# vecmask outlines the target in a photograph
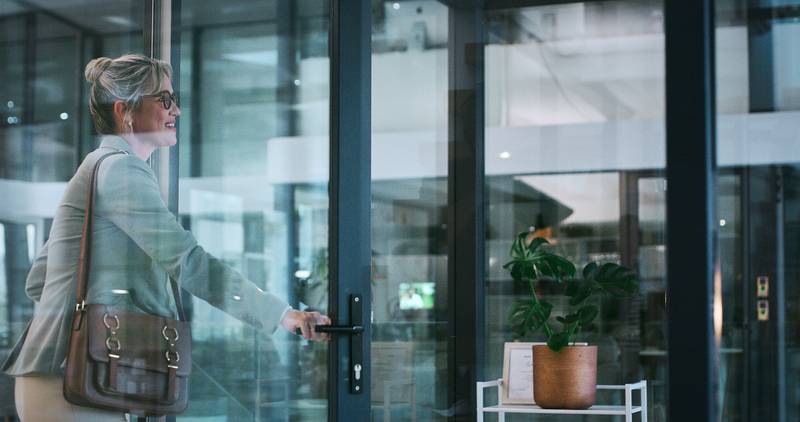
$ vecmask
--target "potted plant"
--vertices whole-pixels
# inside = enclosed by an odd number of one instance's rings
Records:
[[[534,399],[537,405],[547,408],[584,409],[595,404],[597,347],[573,344],[577,335],[590,329],[599,312],[598,301],[601,296],[622,297],[638,291],[638,279],[630,269],[615,263],[603,263],[591,262],[584,267],[580,274],[576,274],[576,266],[567,259],[548,250],[546,239],[522,231],[516,238],[510,251],[511,261],[503,265],[515,281],[524,283],[530,288],[529,297],[514,302],[508,317],[515,338],[520,339],[534,331],[541,331],[547,339],[547,345],[533,346]],[[552,316],[553,305],[537,295],[537,287],[543,280],[550,280],[561,285],[568,300],[567,314]]]

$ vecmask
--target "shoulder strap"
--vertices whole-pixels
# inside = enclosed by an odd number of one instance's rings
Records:
[[[91,261],[91,242],[93,223],[93,213],[97,174],[101,163],[107,158],[113,155],[122,154],[129,154],[125,151],[117,150],[114,152],[108,153],[100,157],[96,162],[92,171],[87,190],[87,195],[84,220],[81,238],[79,258],[79,265],[77,273],[76,288],[76,310],[82,311],[84,309],[87,289],[88,285],[88,278]],[[170,276],[170,281],[180,321],[186,321],[178,287],[176,281]]]

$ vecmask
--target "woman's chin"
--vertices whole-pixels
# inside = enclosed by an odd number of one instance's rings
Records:
[[[175,132],[170,131],[166,131],[159,134],[159,140],[158,145],[161,147],[170,147],[176,145],[177,141],[177,137]]]

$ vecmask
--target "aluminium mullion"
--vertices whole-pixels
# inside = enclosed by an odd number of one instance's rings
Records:
[[[448,46],[448,200],[447,206],[448,269],[448,407],[455,411],[451,420],[475,420],[477,393],[474,387],[482,377],[485,347],[484,234],[484,60],[484,3],[480,0],[449,3]]]
[[[369,0],[331,0],[330,57],[330,140],[329,223],[329,310],[334,324],[350,324],[350,295],[360,295],[365,310],[370,309],[371,299],[370,197],[371,135],[370,91],[371,81],[371,5]],[[349,366],[351,341],[349,336],[335,336],[329,345],[329,398],[328,409],[329,421],[369,420],[370,411],[370,354],[371,324],[365,322],[361,344],[362,368],[361,375],[362,385],[367,386],[359,393],[351,392],[351,378],[355,374]]]
[[[716,421],[719,414],[716,397],[718,356],[713,325],[713,289],[715,272],[719,271],[716,232],[716,172],[714,40],[714,0],[679,1],[665,1],[667,180],[667,248],[668,414],[669,420]]]

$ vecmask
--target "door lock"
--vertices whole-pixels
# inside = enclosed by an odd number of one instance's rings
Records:
[[[356,364],[353,368],[354,372],[354,376],[356,381],[359,381],[361,378],[361,373],[362,367],[360,364]]]

